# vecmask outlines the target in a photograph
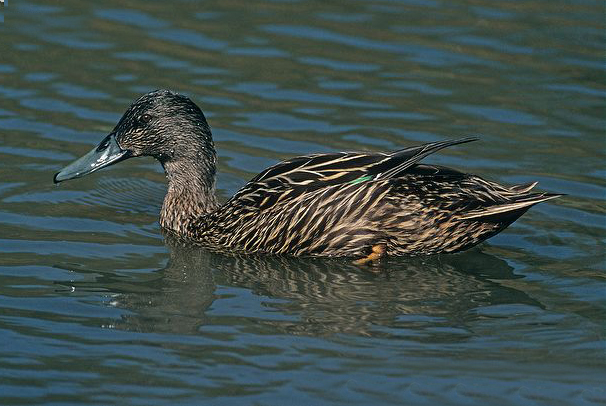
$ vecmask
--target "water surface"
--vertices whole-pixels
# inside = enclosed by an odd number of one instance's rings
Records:
[[[496,2],[487,0],[433,1],[193,1],[153,2],[19,0],[4,6],[0,35],[0,367],[0,403],[9,405],[242,404],[342,405],[604,405],[605,394],[604,297],[605,98],[603,2],[589,0]],[[186,248],[164,240],[156,221],[166,186],[161,167],[149,158],[134,159],[85,178],[53,186],[52,174],[103,139],[132,100],[155,88],[169,88],[189,95],[202,107],[212,127],[219,156],[218,186],[221,199],[227,199],[255,174],[279,160],[302,154],[343,150],[383,150],[476,134],[482,141],[455,147],[427,159],[505,183],[539,181],[541,190],[569,195],[535,207],[505,232],[466,253],[423,258],[391,258],[375,274],[340,260],[224,256]]]

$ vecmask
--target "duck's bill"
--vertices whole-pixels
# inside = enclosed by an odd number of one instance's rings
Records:
[[[63,181],[81,177],[94,172],[100,169],[121,161],[130,157],[129,150],[124,150],[118,145],[114,134],[110,134],[96,147],[85,155],[75,161],[64,168],[54,176],[54,182],[58,183]]]

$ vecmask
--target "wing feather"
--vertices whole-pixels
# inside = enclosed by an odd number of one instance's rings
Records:
[[[478,138],[463,138],[463,139],[435,142],[399,150],[389,153],[377,153],[343,152],[302,156],[293,158],[279,163],[266,169],[246,184],[231,200],[237,200],[247,205],[259,207],[268,207],[277,202],[286,200],[279,196],[289,190],[289,199],[299,194],[320,188],[340,184],[355,183],[399,177],[427,156],[443,148],[476,140]]]

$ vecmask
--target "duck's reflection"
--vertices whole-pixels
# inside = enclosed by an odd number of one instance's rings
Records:
[[[413,340],[420,332],[425,340],[427,331],[438,328],[441,332],[435,339],[464,339],[467,325],[478,317],[476,310],[481,307],[500,304],[519,303],[542,306],[523,292],[503,285],[499,281],[517,278],[505,261],[477,250],[458,255],[436,257],[391,259],[377,269],[359,267],[346,260],[306,259],[275,257],[231,256],[213,253],[199,248],[185,246],[172,242],[169,264],[156,273],[156,279],[124,284],[118,291],[107,277],[97,281],[97,286],[114,292],[113,305],[129,312],[113,324],[113,328],[151,332],[198,333],[208,325],[232,323],[237,327],[243,317],[254,318],[253,323],[274,333],[321,335],[340,333],[379,336],[407,335]],[[244,288],[247,295],[254,294],[258,298],[256,311],[238,315],[238,305],[231,309],[235,314],[216,314],[215,309],[224,296],[219,293],[233,288]],[[443,332],[453,330],[452,338]],[[285,317],[275,317],[276,312]]]

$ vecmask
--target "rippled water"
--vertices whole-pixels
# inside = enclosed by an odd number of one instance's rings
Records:
[[[4,5],[0,30],[0,349],[0,404],[109,404],[402,405],[603,405],[606,401],[604,246],[605,146],[604,4],[599,1],[491,1],[487,0],[267,1],[17,1]],[[128,104],[140,94],[156,88],[168,88],[188,94],[203,108],[213,128],[219,156],[218,186],[224,200],[264,167],[297,154],[343,150],[381,150],[476,134],[482,141],[453,148],[427,159],[507,183],[540,181],[540,189],[569,195],[534,208],[505,232],[467,253],[435,257],[390,259],[376,275],[344,261],[226,256],[189,250],[164,241],[156,221],[166,185],[160,166],[150,159],[130,160],[102,172],[54,187],[52,174],[96,144],[110,130]]]

